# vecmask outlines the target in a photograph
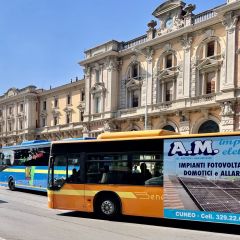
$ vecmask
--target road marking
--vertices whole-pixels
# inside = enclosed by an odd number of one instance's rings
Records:
[[[0,237],[0,240],[7,240],[5,239]]]

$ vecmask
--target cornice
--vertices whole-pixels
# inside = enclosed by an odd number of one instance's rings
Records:
[[[218,15],[219,16],[217,17],[222,16],[227,12],[237,10],[239,10],[240,6],[239,8],[240,1],[239,0],[233,3],[226,4],[220,7],[215,9],[215,11]]]
[[[81,66],[85,66],[84,65],[92,63],[100,60],[106,57],[113,56],[119,57],[117,56],[119,56],[119,52],[114,51],[110,50],[110,51],[105,52],[101,54],[99,54],[84,60],[79,62],[78,64]]]
[[[40,97],[46,97],[46,96],[57,92],[66,91],[68,89],[70,89],[79,85],[83,85],[84,88],[85,80],[83,79],[81,80],[75,81],[71,83],[67,84],[57,87],[47,90],[44,90],[40,93],[38,93],[39,98]]]
[[[21,94],[14,96],[6,98],[0,99],[0,105],[3,104],[15,103],[16,102],[20,99],[22,100],[20,101],[24,101],[24,99],[27,100],[30,98],[34,98],[34,99],[36,98],[37,99],[38,94],[36,93],[24,93],[26,94]]]

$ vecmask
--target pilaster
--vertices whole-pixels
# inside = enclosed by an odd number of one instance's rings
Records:
[[[234,88],[235,70],[235,64],[236,44],[236,29],[237,17],[233,11],[229,12],[224,15],[224,19],[222,22],[225,27],[226,31],[226,59],[225,57],[226,65],[226,72],[225,76],[224,89]]]
[[[90,92],[91,86],[91,71],[90,67],[88,67],[86,66],[84,70],[85,82],[85,110],[84,115],[86,115],[86,117],[84,117],[84,122],[88,122],[89,120],[89,115],[91,111],[91,96]]]
[[[181,43],[184,50],[184,54],[183,71],[183,92],[184,98],[188,98],[190,97],[190,93],[191,71],[191,52],[190,50],[192,42],[192,37],[187,36],[189,35],[184,35],[181,39]]]

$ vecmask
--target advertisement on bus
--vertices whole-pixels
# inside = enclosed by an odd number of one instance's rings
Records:
[[[235,136],[219,137],[170,139],[164,141],[164,217],[174,219],[190,220],[236,224],[240,224],[240,137]]]

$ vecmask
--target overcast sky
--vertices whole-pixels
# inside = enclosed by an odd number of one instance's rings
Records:
[[[69,82],[77,76],[83,78],[82,68],[77,63],[84,59],[84,50],[113,39],[120,41],[126,41],[139,36],[145,34],[147,29],[147,23],[154,18],[151,14],[163,1],[159,0],[0,0],[0,81],[1,85],[0,92],[0,96],[12,87],[21,88],[31,85],[35,85],[39,88],[49,89],[49,86],[55,87]],[[185,3],[193,3],[197,5],[195,14],[214,7],[226,2],[224,0],[192,0]]]

